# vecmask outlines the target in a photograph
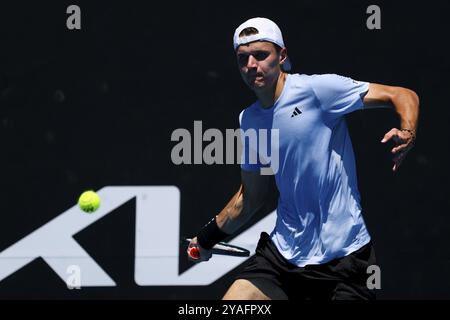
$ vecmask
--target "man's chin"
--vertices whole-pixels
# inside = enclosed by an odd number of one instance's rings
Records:
[[[266,86],[265,82],[261,81],[253,81],[249,83],[249,87],[254,90],[262,89]]]

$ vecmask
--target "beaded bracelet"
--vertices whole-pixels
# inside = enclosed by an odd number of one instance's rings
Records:
[[[415,131],[410,129],[404,128],[400,129],[402,131],[406,131],[410,133],[412,137],[413,140],[415,140],[416,136]]]

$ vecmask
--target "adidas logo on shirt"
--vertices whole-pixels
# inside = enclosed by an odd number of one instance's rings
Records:
[[[291,118],[298,115],[302,113],[296,106],[291,116]]]

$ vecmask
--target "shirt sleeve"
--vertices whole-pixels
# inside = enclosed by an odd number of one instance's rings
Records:
[[[350,78],[334,74],[324,74],[322,75],[315,75],[311,76],[311,85],[315,95],[319,101],[320,107],[323,111],[332,117],[338,117],[363,108],[363,99],[369,88],[369,82],[357,81]]]

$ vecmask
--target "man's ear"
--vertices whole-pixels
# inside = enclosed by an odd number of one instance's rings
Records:
[[[286,48],[282,48],[280,51],[280,65],[281,65],[286,61],[287,57],[287,50]]]

